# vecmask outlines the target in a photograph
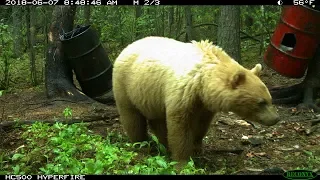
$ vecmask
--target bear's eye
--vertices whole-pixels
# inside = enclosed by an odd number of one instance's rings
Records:
[[[258,102],[259,106],[263,106],[267,105],[267,101],[265,99],[261,98],[259,98]]]

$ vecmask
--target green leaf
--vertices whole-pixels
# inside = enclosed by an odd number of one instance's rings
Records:
[[[309,156],[313,156],[313,153],[309,151],[304,150],[303,152]]]
[[[17,160],[25,156],[22,154],[14,154],[12,158],[13,161]]]
[[[159,142],[158,138],[154,135],[151,136],[153,141],[155,141],[158,146]]]
[[[159,166],[166,168],[168,167],[166,162],[162,159],[157,159],[156,162]]]
[[[19,174],[20,168],[20,166],[18,165],[14,166],[12,168],[14,172],[14,174]]]

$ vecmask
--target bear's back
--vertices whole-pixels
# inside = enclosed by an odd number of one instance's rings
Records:
[[[165,102],[167,97],[171,96],[173,91],[187,82],[188,75],[202,59],[203,53],[202,55],[201,50],[191,43],[184,43],[172,39],[159,37],[147,37],[131,44],[124,49],[114,63],[114,75],[115,94],[120,93],[125,93],[129,101],[143,113],[147,118],[154,118],[165,115]],[[124,91],[122,92],[115,92],[117,91]]]
[[[163,37],[147,37],[137,41],[131,44],[127,47],[122,52],[117,59],[117,61],[127,61],[127,63],[142,67],[146,65],[146,61],[149,66],[152,62],[154,67],[158,65],[163,67],[165,66],[168,70],[172,70],[176,74],[183,75],[183,73],[187,73],[193,69],[195,65],[201,62],[203,56],[201,50],[191,43],[186,43]],[[124,57],[122,56],[137,55],[137,58],[130,58]]]

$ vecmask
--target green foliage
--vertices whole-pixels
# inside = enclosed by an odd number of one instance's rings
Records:
[[[304,150],[303,152],[307,155],[308,159],[307,157],[307,167],[305,168],[312,169],[310,170],[320,167],[320,157],[319,155],[315,155],[313,152]]]
[[[127,139],[120,134],[111,131],[105,139],[98,135],[94,134],[89,130],[84,123],[70,125],[66,125],[61,123],[57,123],[51,126],[48,124],[37,122],[32,125],[23,126],[25,131],[21,137],[26,141],[25,145],[20,147],[11,157],[0,156],[1,163],[0,164],[2,174],[202,174],[206,172],[202,169],[195,168],[192,159],[185,168],[179,173],[174,166],[177,162],[169,162],[166,156],[156,155],[158,156],[152,156],[148,154],[145,156],[138,156],[137,150],[143,149],[145,145],[149,145],[155,141],[159,144],[155,137],[152,142],[142,142],[140,147],[137,149],[135,144],[128,143]]]
[[[122,50],[130,43],[140,38],[148,36],[163,36],[176,38],[180,34],[178,40],[185,41],[185,12],[183,6],[160,6],[162,7],[149,6],[138,7],[132,6],[110,7],[90,6],[90,25],[98,31],[102,43],[108,54],[110,61],[113,62]],[[30,71],[26,37],[26,29],[25,25],[21,26],[22,47],[21,51],[23,54],[15,58],[13,45],[16,38],[12,34],[15,25],[12,21],[12,8],[8,7],[2,7],[0,13],[0,88],[4,89],[13,88],[21,88],[32,86],[30,78]],[[255,39],[262,40],[262,44],[247,37],[241,41],[242,54],[244,61],[252,61],[256,63],[257,55],[264,51],[270,40],[272,34],[280,17],[281,8],[277,6],[260,6],[241,6],[241,31],[246,33]],[[36,52],[36,63],[38,79],[43,83],[44,77],[44,62],[47,49],[47,33],[54,7],[45,6],[34,8],[35,27],[34,48]],[[219,11],[219,6],[192,6],[193,27],[193,37],[195,40],[206,39],[216,42],[217,35]],[[74,25],[85,25],[84,10],[86,7],[78,6]],[[245,23],[249,16],[253,19],[253,24],[249,26]],[[24,17],[26,11],[22,11],[23,18],[20,20],[24,25],[26,20]],[[141,16],[137,17],[136,11],[141,7]],[[174,12],[173,17],[169,18],[171,10]],[[169,19],[173,21],[169,25]],[[255,51],[260,48],[259,53]],[[241,36],[246,36],[242,33]]]
[[[261,5],[257,6],[243,6],[241,10],[241,18],[242,24],[241,29],[248,34],[253,35],[251,36],[260,40],[262,35],[263,41],[263,45],[264,49],[269,44],[270,38],[280,18],[280,12],[279,7],[275,6],[263,6]],[[252,42],[248,41],[242,41],[242,46],[247,52],[249,48],[252,48]],[[246,21],[247,23],[248,19],[252,20],[252,24],[249,26],[247,26]]]
[[[70,107],[66,107],[63,112],[63,114],[66,120],[68,117],[72,118],[72,109]]]
[[[153,141],[155,142],[157,146],[156,145],[158,153],[161,154],[166,154],[167,152],[165,146],[159,142],[158,138],[154,135],[151,136]]]

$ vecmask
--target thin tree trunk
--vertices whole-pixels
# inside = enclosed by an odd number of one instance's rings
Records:
[[[177,21],[176,30],[175,34],[176,32],[176,37],[177,37],[180,31],[182,25],[181,16],[180,8],[178,5],[176,8]]]
[[[48,17],[50,13],[52,13],[51,9],[48,9],[47,8],[43,9],[44,11],[44,24],[43,29],[44,37],[43,41],[44,43],[43,54],[45,60],[45,58],[47,53],[48,45],[48,22],[49,24]],[[44,66],[42,67],[41,76],[41,80],[43,83],[44,79]]]
[[[174,22],[174,8],[172,5],[170,8],[169,6],[168,21],[168,25],[169,29],[168,36],[171,37],[172,37],[172,26]]]
[[[90,10],[90,6],[84,6],[84,14],[85,22],[87,25],[90,24],[90,17],[91,13]]]
[[[161,31],[162,29],[161,34],[163,36],[165,36],[165,6],[162,6],[161,13],[162,24]]]
[[[186,37],[185,41],[188,42],[192,40],[193,40],[192,24],[192,16],[191,7],[189,6],[185,6],[185,10],[186,26]]]
[[[135,39],[140,39],[141,37],[141,28],[138,24],[139,19],[142,15],[142,6],[135,6],[135,18],[136,26],[135,35]]]
[[[33,86],[34,86],[38,85],[36,69],[35,51],[34,47],[35,43],[35,30],[34,15],[35,7],[31,6],[30,6],[28,7],[27,8],[26,18],[27,30],[27,35],[28,47],[30,63],[30,78]]]
[[[16,6],[12,9],[12,11],[13,27],[13,31],[14,45],[14,49],[13,47],[14,52],[14,56],[16,57],[20,57],[22,53],[22,32],[21,34],[22,26],[22,8],[24,7]]]
[[[4,76],[2,82],[0,82],[0,89],[8,89],[9,85],[9,71],[10,65],[9,58],[6,52],[3,56],[4,64]],[[1,38],[1,44],[3,48],[4,46],[5,48],[6,44],[4,41],[4,37],[2,36],[0,36]]]
[[[229,5],[227,6],[220,6],[220,15],[219,20],[218,35],[217,39],[218,43],[217,44],[221,47],[233,58],[240,63],[241,63],[240,45],[240,6],[233,5]]]

